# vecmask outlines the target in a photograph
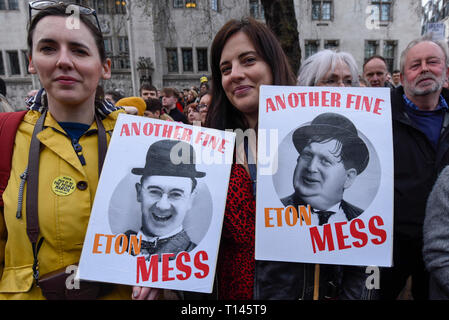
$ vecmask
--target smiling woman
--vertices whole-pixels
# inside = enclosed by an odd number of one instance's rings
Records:
[[[123,112],[106,102],[94,100],[99,80],[110,78],[110,60],[105,58],[102,33],[91,19],[94,12],[91,8],[78,7],[79,17],[68,16],[67,4],[48,1],[34,1],[29,4],[31,21],[28,30],[29,60],[29,72],[38,76],[43,88],[35,96],[17,131],[12,158],[11,177],[3,195],[4,204],[0,217],[0,299],[67,299],[70,295],[65,288],[66,267],[78,263],[96,189],[109,138],[106,132],[112,132],[119,112]],[[101,297],[126,299],[131,297],[131,288],[122,286],[105,286],[93,283],[87,287],[95,291],[95,295],[85,296],[86,283],[81,282],[79,297],[89,299]],[[46,278],[49,273],[56,274],[59,281],[52,286],[53,294],[47,292]],[[75,19],[79,28],[68,28],[67,19]],[[22,197],[26,203],[21,210]],[[60,188],[63,183],[67,188]]]
[[[212,85],[212,97],[206,120],[206,126],[221,129],[248,129],[257,130],[259,97],[259,90],[261,85],[295,85],[295,79],[288,62],[287,58],[273,32],[265,25],[253,19],[249,18],[240,20],[232,20],[225,24],[217,33],[211,47]],[[219,253],[219,261],[217,265],[218,295],[220,299],[253,299],[253,288],[259,288],[254,284],[255,272],[254,248],[255,224],[255,188],[254,163],[247,164],[248,154],[244,151],[244,147],[241,143],[236,146],[236,156],[244,161],[236,160],[231,170],[224,221]]]

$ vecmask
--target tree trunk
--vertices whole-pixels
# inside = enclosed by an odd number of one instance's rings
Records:
[[[291,66],[294,73],[297,74],[301,63],[301,55],[299,43],[299,35],[297,27],[297,22],[294,9],[294,0],[261,0],[264,10],[266,23],[278,38],[284,51],[288,58]]]

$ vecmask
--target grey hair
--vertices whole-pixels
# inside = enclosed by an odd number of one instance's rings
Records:
[[[400,70],[401,74],[404,74],[405,64],[406,57],[410,49],[416,45],[422,42],[431,42],[439,46],[443,52],[445,57],[445,66],[449,68],[449,52],[447,43],[443,40],[435,40],[432,38],[432,34],[427,34],[417,39],[413,40],[412,40],[402,52],[400,58]]]
[[[346,52],[337,52],[327,49],[318,52],[315,54],[307,58],[302,65],[299,71],[299,75],[297,81],[297,85],[302,86],[316,86],[319,81],[330,71],[335,69],[337,62],[344,62],[349,68],[352,78],[352,86],[359,86],[358,67],[352,55]]]

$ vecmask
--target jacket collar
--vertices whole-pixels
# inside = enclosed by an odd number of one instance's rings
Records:
[[[30,98],[26,101],[29,110],[36,111],[41,113],[48,108],[47,103],[47,95],[45,89],[41,88],[36,95]],[[95,103],[96,112],[102,121],[107,118],[113,111],[123,110],[123,108],[115,106],[109,102],[105,100],[96,100]]]
[[[406,107],[405,102],[403,98],[404,90],[402,86],[400,86],[391,90],[391,100],[392,116],[393,120],[397,120],[405,122],[410,122],[405,110]],[[441,94],[446,101],[447,102],[449,102],[449,90],[445,88],[443,88]],[[447,109],[446,112],[448,112]]]

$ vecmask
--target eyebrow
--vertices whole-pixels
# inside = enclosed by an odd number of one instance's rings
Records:
[[[154,188],[159,190],[164,191],[164,189],[158,186],[154,185],[148,185],[146,189]],[[176,188],[172,188],[174,189],[171,189],[167,192],[171,192],[176,191],[184,193],[184,190],[182,189]]]
[[[245,56],[251,54],[253,54],[258,55],[256,51],[252,50],[253,51],[247,51],[242,53],[238,55],[239,60],[240,59]],[[219,66],[221,67],[223,65],[230,62],[226,61],[222,61],[224,62],[221,62]]]
[[[40,39],[37,44],[47,43],[52,44],[57,44],[58,42],[53,39],[49,38],[42,38],[44,39]],[[84,44],[75,41],[71,41],[70,40],[69,45],[79,47],[85,48],[86,50],[90,50],[90,48]]]

